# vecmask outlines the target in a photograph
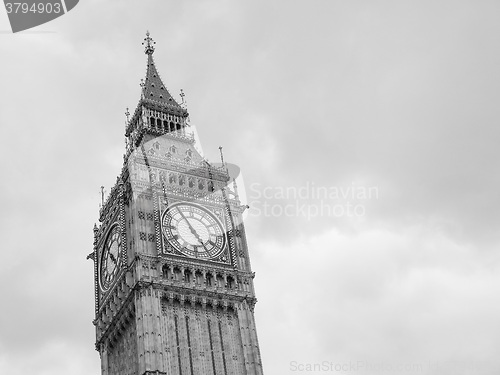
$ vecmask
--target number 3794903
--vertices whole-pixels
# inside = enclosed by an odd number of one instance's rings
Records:
[[[55,14],[61,13],[62,9],[61,8],[61,4],[58,2],[52,3],[49,2],[45,3],[36,3],[32,4],[24,3],[5,3],[6,8],[8,13],[51,13],[57,13]]]

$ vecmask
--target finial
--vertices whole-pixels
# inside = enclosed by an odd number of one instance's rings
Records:
[[[187,101],[185,99],[185,94],[182,88],[180,91],[181,102],[181,106],[185,109],[187,108]]]
[[[104,186],[101,186],[101,192],[100,190],[101,196],[101,207],[105,206],[104,205],[104,194],[105,196]]]
[[[129,115],[130,117],[129,109],[127,106],[125,114],[127,119],[127,123],[129,120]]]
[[[147,31],[146,36],[142,45],[145,45],[145,54],[150,55],[152,55],[154,52],[154,45],[155,43],[151,37],[149,31]]]
[[[220,154],[221,158],[221,162],[223,166],[224,165],[224,161],[223,157],[222,146],[219,146]]]

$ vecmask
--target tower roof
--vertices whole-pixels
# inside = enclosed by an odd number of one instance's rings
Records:
[[[186,109],[177,103],[164,84],[156,68],[153,56],[155,44],[148,31],[143,43],[147,57],[147,67],[145,79],[141,80],[141,97],[131,118],[127,118],[125,134],[128,137],[137,126],[137,122],[143,112],[143,107],[183,118],[188,118],[188,113]]]
[[[148,55],[146,77],[142,84],[142,88],[141,99],[154,102],[154,104],[166,105],[165,106],[178,111],[185,112],[185,111],[175,100],[169,92],[160,77],[156,68],[153,57],[155,43],[151,37],[148,31],[144,40],[143,45],[145,45],[145,54]]]

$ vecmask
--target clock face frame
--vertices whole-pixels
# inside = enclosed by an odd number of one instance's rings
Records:
[[[99,279],[101,291],[107,291],[111,286],[115,280],[120,268],[121,258],[121,237],[118,224],[114,224],[109,231],[104,244],[99,267],[100,275]]]
[[[218,218],[209,210],[197,204],[183,202],[180,202],[169,205],[162,216],[162,230],[164,238],[171,246],[183,255],[194,258],[207,260],[211,260],[219,256],[225,250],[227,242],[226,234],[223,226]]]

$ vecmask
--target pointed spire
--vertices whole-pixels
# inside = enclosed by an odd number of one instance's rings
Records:
[[[151,37],[149,31],[148,31],[142,44],[145,45],[145,52],[148,56],[146,77],[144,81],[141,81],[142,93],[142,98],[161,104],[166,105],[171,108],[177,109],[178,111],[185,112],[184,108],[178,104],[166,88],[158,73],[153,59],[154,45],[155,43]]]
[[[145,109],[150,109],[162,113],[177,116],[177,126],[186,127],[186,120],[189,116],[187,108],[177,102],[169,92],[161,79],[154,62],[153,56],[155,43],[151,37],[148,30],[143,43],[147,57],[147,64],[146,77],[142,79],[140,84],[141,90],[141,97],[135,111],[128,121],[125,133],[125,136],[128,137],[132,134],[134,130],[138,130],[139,118],[142,116]],[[181,95],[181,99],[185,104],[185,99]],[[163,131],[170,131],[169,128]],[[155,129],[156,133],[160,130]],[[136,144],[137,140],[132,142]]]

